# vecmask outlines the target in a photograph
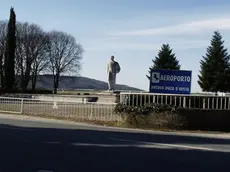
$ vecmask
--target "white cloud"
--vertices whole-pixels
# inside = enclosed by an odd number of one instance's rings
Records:
[[[125,41],[101,41],[95,42],[97,41],[91,41],[87,43],[89,44],[85,44],[85,50],[88,51],[104,51],[105,49],[110,51],[125,50],[151,50],[149,51],[159,50],[161,47],[163,43],[169,43],[175,51],[176,50],[183,50],[195,48],[203,48],[207,46],[208,42],[207,40],[193,40],[175,39],[177,40],[172,40],[169,42],[162,42],[162,41],[150,43],[139,42]]]
[[[111,33],[108,35],[117,36],[145,36],[164,35],[173,35],[192,34],[202,33],[204,32],[218,30],[230,30],[230,17],[226,17],[222,18],[218,18],[195,21],[192,21],[180,24],[165,27],[157,28],[146,29],[140,30],[126,31]]]

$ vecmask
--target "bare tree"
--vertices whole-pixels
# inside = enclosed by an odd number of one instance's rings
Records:
[[[49,46],[49,39],[48,35],[44,32],[40,32],[42,33],[38,33],[37,45],[37,47],[34,52],[33,54],[34,60],[32,64],[31,77],[32,85],[32,89],[35,90],[37,81],[37,76],[48,67],[49,61],[49,52],[48,54]]]
[[[41,70],[45,67],[45,63],[47,66],[47,53],[49,40],[47,35],[46,34],[39,26],[35,24],[23,23],[17,23],[17,42],[16,55],[16,59],[17,71],[20,77],[20,85],[22,89],[27,89],[30,80],[32,80],[32,86],[34,90],[36,86],[37,76]]]
[[[81,64],[82,56],[84,51],[82,45],[77,43],[74,37],[66,33],[57,31],[53,31],[48,33],[50,41],[49,50],[49,69],[53,76],[54,91],[55,95],[59,86],[60,76],[63,74],[69,73],[73,73],[78,74],[81,68]]]
[[[1,87],[4,87],[4,58],[6,38],[7,30],[7,21],[0,21],[0,77],[1,77],[0,79]]]

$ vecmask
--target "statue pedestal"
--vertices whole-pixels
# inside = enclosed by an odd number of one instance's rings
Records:
[[[109,95],[111,95],[109,96],[114,95],[114,96],[120,94],[120,91],[103,91],[99,93],[95,93],[98,95],[106,95],[104,96]]]

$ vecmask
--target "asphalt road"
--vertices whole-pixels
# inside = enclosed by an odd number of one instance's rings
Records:
[[[41,120],[30,120],[2,117],[0,116],[0,172],[35,172],[45,170],[55,172],[82,172],[103,171],[108,172],[129,171],[131,172],[136,171],[140,172],[144,171],[155,172],[193,172],[230,171],[230,138],[219,138],[219,136],[201,136],[192,134],[188,134],[157,132],[149,132],[93,126],[91,125],[78,124]]]

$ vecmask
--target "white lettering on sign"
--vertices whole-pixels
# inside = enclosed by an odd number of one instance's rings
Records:
[[[151,86],[151,89],[160,90],[164,90],[164,86],[160,86],[154,85],[156,86]]]
[[[176,91],[189,92],[190,90],[190,88],[188,87],[181,87],[167,86],[163,86],[153,85],[155,86],[151,86],[151,89],[157,90],[161,90]]]
[[[167,81],[182,82],[191,82],[191,77],[189,76],[183,76],[169,75],[160,75],[160,80],[163,81]]]
[[[179,87],[178,90],[180,91],[184,91],[189,92],[190,89],[187,87]]]
[[[174,91],[174,87],[166,86],[165,89],[166,90]]]

